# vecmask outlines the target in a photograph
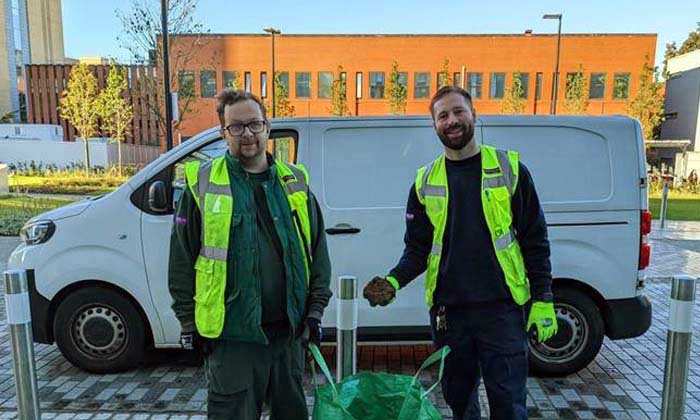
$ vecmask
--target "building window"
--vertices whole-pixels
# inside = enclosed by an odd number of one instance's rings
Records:
[[[296,98],[311,98],[311,73],[307,72],[295,72],[296,94]]]
[[[223,83],[223,88],[227,88],[238,89],[239,87],[239,82],[238,80],[239,76],[237,71],[222,71]]]
[[[613,99],[628,99],[629,97],[630,73],[616,73],[614,76]]]
[[[600,99],[604,98],[605,89],[605,85],[606,73],[591,73],[590,79],[589,90],[589,99]]]
[[[178,75],[178,88],[179,90],[178,95],[183,98],[194,97],[195,78],[195,73],[190,71],[180,71]]]
[[[514,79],[517,75],[519,77],[522,91],[521,98],[525,99],[528,97],[529,89],[528,91],[529,81],[529,73],[514,73],[513,75]]]
[[[251,73],[249,72],[244,72],[244,87],[245,91],[250,93],[252,91],[251,80]]]
[[[327,99],[331,98],[332,94],[333,76],[333,72],[318,72],[318,92],[317,94],[319,99]]]
[[[357,72],[356,75],[356,99],[361,99],[362,97],[363,83],[363,75],[361,72]]]
[[[430,94],[430,73],[424,72],[415,73],[414,87],[414,98],[419,99],[424,98],[428,98]]]
[[[211,98],[215,96],[217,87],[216,84],[216,71],[200,71],[200,90],[202,98]]]
[[[504,97],[505,77],[505,73],[490,73],[490,90],[489,95],[490,99],[501,99]]]
[[[536,101],[541,99],[542,89],[543,77],[543,73],[539,72],[536,75],[535,97]]]
[[[385,83],[385,72],[370,72],[370,98],[375,99],[384,99]]]
[[[347,90],[347,73],[345,72],[341,72],[340,75],[340,80],[342,81],[343,91],[343,92],[341,93],[346,94]]]
[[[289,87],[289,73],[287,72],[276,72],[278,76],[278,80],[274,83],[279,83],[282,89],[283,89],[284,97],[289,97],[290,88]]]
[[[267,73],[265,72],[261,72],[260,77],[260,94],[261,98],[266,98],[267,96]]]
[[[408,73],[406,72],[400,72],[399,75],[399,84],[405,88],[407,89],[408,85]]]
[[[449,73],[447,73],[447,79],[449,80],[443,80],[443,77],[444,73],[438,71],[436,80],[437,80],[436,90],[439,90],[441,87],[450,85],[449,77]]]
[[[482,91],[483,73],[468,73],[467,78],[468,82],[467,86],[467,90],[470,94],[473,99],[480,99],[482,96]]]
[[[457,87],[461,87],[461,74],[460,72],[456,72],[454,73],[453,74],[453,86]]]

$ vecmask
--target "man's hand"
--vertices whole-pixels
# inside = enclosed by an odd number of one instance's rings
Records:
[[[398,289],[398,282],[392,277],[385,278],[379,277],[374,277],[364,288],[363,295],[369,302],[372,307],[377,306],[375,305],[385,306],[392,302],[396,296],[396,292]]]
[[[542,343],[548,340],[556,334],[558,330],[558,326],[553,304],[552,302],[543,302],[537,301],[532,304],[526,328],[526,331],[530,332],[531,326],[535,326],[537,333],[537,340]]]
[[[302,334],[302,342],[306,348],[310,342],[319,347],[322,339],[322,328],[321,321],[315,318],[307,317],[305,323],[304,330]]]
[[[180,344],[183,349],[189,351],[202,349],[203,344],[204,340],[196,331],[182,331],[180,337]]]

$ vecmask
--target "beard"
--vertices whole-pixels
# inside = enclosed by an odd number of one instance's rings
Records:
[[[460,150],[464,148],[473,138],[474,134],[474,124],[457,124],[451,127],[444,131],[437,133],[439,138],[445,147],[449,148],[453,150]],[[462,131],[462,135],[456,138],[450,138],[446,132],[449,131],[459,130],[460,128]]]

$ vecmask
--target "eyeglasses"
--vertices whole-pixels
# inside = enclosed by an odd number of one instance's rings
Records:
[[[256,134],[260,133],[264,131],[266,125],[266,121],[262,120],[257,120],[246,123],[234,123],[224,128],[232,136],[238,136],[242,135],[247,127],[251,133]]]

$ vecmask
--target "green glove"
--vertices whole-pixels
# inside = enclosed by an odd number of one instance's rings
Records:
[[[526,331],[530,331],[531,326],[534,324],[537,330],[538,337],[538,341],[542,343],[548,340],[556,334],[558,330],[557,320],[555,314],[553,302],[545,302],[537,301],[532,304],[526,328]]]

